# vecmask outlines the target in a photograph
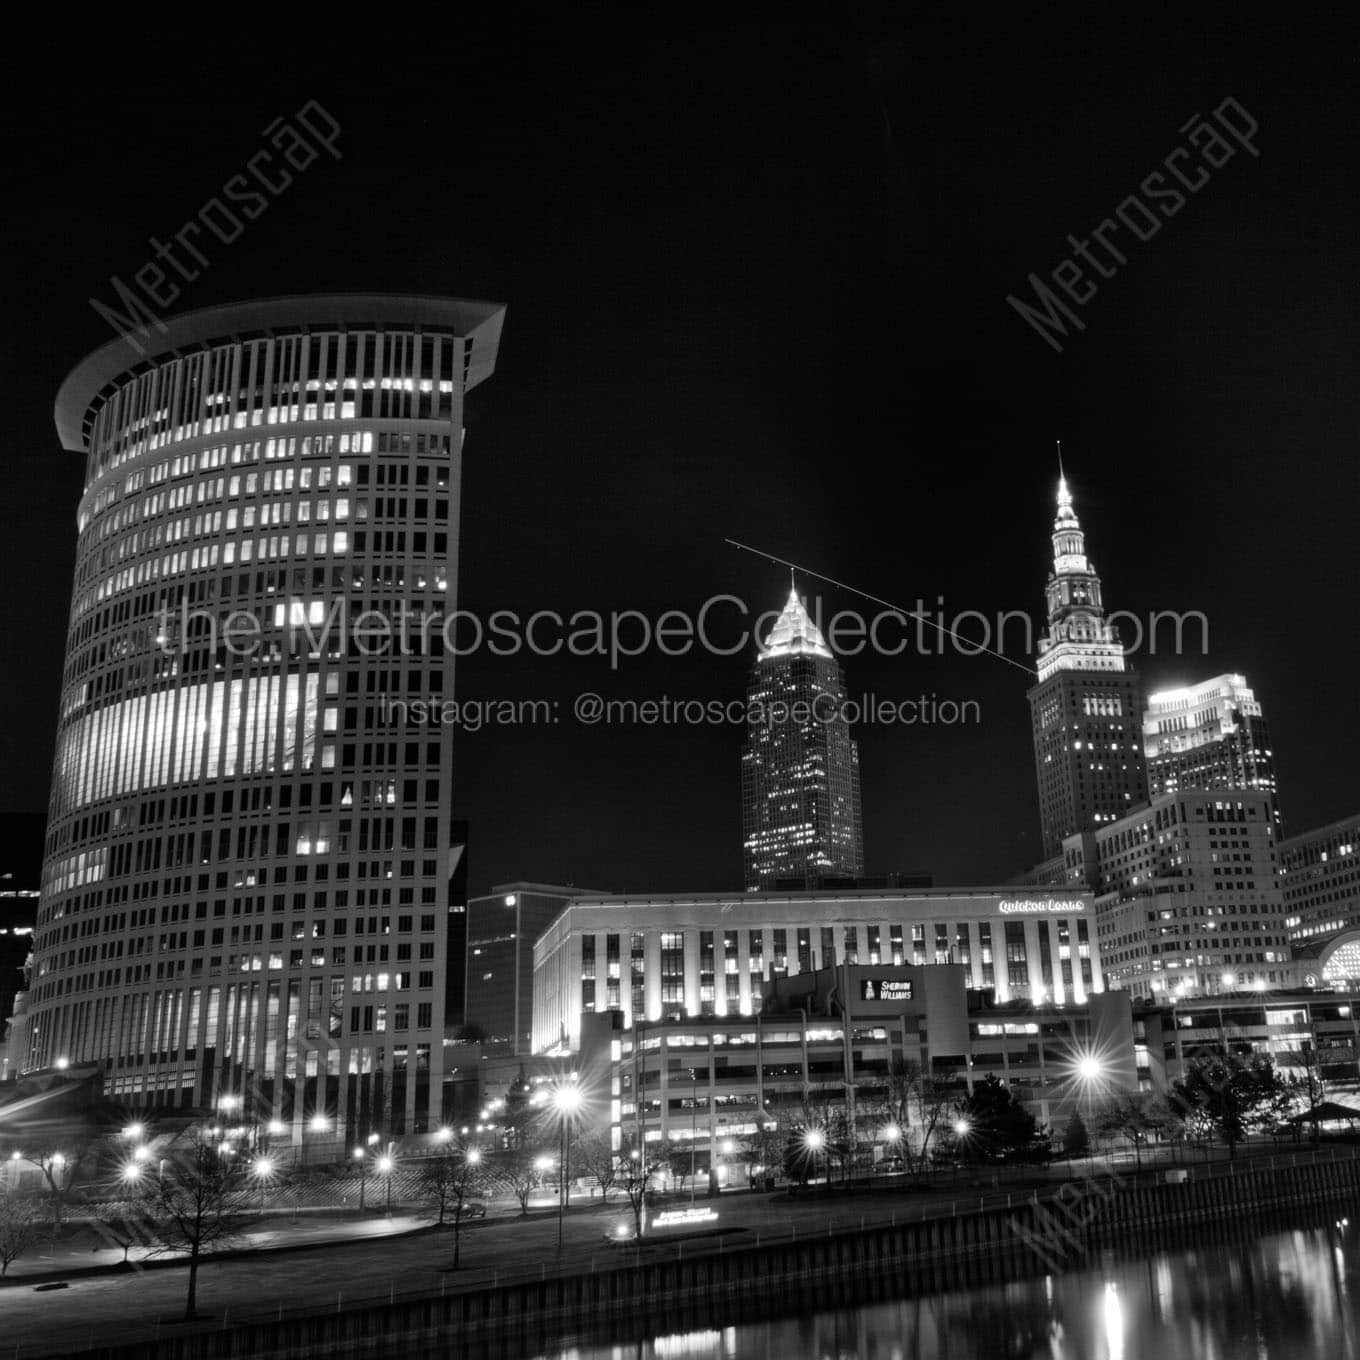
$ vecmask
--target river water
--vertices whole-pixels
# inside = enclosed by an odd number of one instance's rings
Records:
[[[1062,1275],[782,1318],[661,1333],[639,1339],[598,1341],[582,1338],[517,1353],[541,1360],[881,1360],[1360,1360],[1360,1225],[1353,1220],[1185,1250],[1163,1251],[1142,1259],[1100,1254]]]

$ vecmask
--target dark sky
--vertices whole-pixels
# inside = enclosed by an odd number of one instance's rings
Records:
[[[903,605],[944,595],[947,610],[1040,610],[1050,551],[1056,437],[1112,608],[1203,611],[1210,620],[1209,656],[1137,658],[1152,686],[1243,670],[1268,711],[1289,830],[1336,818],[1360,806],[1356,620],[1360,146],[1356,30],[1326,13],[1173,22],[1092,6],[1076,24],[908,8],[900,25],[717,31],[667,41],[611,30],[480,35],[400,15],[328,20],[336,44],[239,13],[167,40],[131,25],[10,45],[6,490],[3,499],[3,809],[40,811],[46,796],[82,469],[54,438],[50,403],[66,370],[112,334],[87,303],[128,277],[262,146],[265,125],[315,98],[341,122],[341,161],[318,160],[184,291],[183,309],[273,293],[370,289],[494,298],[510,305],[498,372],[472,399],[464,465],[460,605],[471,610],[690,610],[726,591],[762,610],[782,602],[787,573],[724,545],[731,536]],[[739,729],[582,727],[569,716],[574,696],[729,699],[743,693],[750,657],[651,655],[611,670],[600,661],[473,656],[462,665],[461,697],[558,699],[560,724],[460,735],[455,812],[471,820],[473,889],[516,876],[633,889],[722,889],[740,883]],[[911,655],[846,661],[851,693],[977,699],[977,726],[860,728],[869,870],[930,870],[942,884],[998,881],[1035,860],[1039,848],[1024,674],[994,659]],[[1087,328],[1052,352],[1004,301],[1049,272],[1180,144],[1182,124],[1231,96],[1259,122],[1259,160],[1240,150],[1148,243],[1117,237],[1128,259],[1079,313]],[[807,581],[828,612],[858,604],[851,594]],[[237,46],[223,31],[239,19],[258,47]]]

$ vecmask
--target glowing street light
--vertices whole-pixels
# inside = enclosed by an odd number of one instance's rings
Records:
[[[474,1147],[467,1150],[466,1155],[466,1160],[469,1165],[476,1165],[480,1163],[482,1159],[482,1155],[480,1149]]]
[[[240,1096],[232,1094],[223,1094],[218,1101],[218,1109],[224,1112],[230,1112],[240,1108],[242,1102]]]
[[[286,1126],[281,1120],[275,1119],[271,1119],[267,1125],[267,1132],[272,1136],[281,1136],[286,1133]]]
[[[1077,1073],[1085,1081],[1089,1082],[1098,1079],[1103,1073],[1103,1064],[1096,1057],[1089,1055],[1080,1059],[1077,1065]]]
[[[971,1131],[971,1125],[969,1120],[965,1118],[959,1118],[954,1123],[953,1128],[956,1135],[961,1138],[967,1137]]]
[[[139,1181],[143,1173],[143,1168],[135,1162],[130,1162],[123,1166],[120,1173],[120,1179],[126,1183],[133,1184]]]
[[[139,1123],[134,1123],[125,1127],[122,1131],[122,1137],[131,1141],[139,1141],[143,1136],[145,1131],[143,1125]]]
[[[329,1127],[329,1121],[324,1113],[318,1112],[312,1118],[309,1123],[310,1130],[315,1133],[320,1133],[328,1131]]]
[[[150,1148],[145,1145],[139,1145],[133,1151],[132,1155],[136,1162],[144,1162],[152,1156]]]
[[[394,1159],[389,1155],[384,1155],[377,1160],[377,1170],[386,1177],[386,1212],[390,1217],[391,1209],[391,1175],[394,1165]]]
[[[365,1212],[366,1204],[366,1174],[367,1164],[365,1148],[355,1147],[352,1153],[353,1158],[359,1163],[360,1175],[361,1179],[359,1208],[361,1213]]]
[[[260,1185],[260,1212],[264,1213],[266,1188],[273,1177],[275,1169],[274,1162],[269,1157],[258,1157],[251,1166],[251,1174]]]
[[[569,1191],[569,1155],[568,1122],[580,1107],[582,1100],[581,1091],[573,1084],[557,1086],[552,1097],[552,1103],[559,1116],[561,1143],[561,1172],[559,1190],[559,1214],[558,1253],[562,1251],[563,1222]]]

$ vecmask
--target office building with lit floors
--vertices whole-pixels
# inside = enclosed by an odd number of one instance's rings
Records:
[[[1164,794],[1113,823],[1065,841],[1064,854],[1069,883],[1094,889],[1096,926],[1105,976],[1110,987],[1130,989],[1139,998],[1189,997],[1293,986],[1298,978],[1287,933],[1284,897],[1278,876],[1278,847],[1273,800],[1268,794],[1227,795],[1197,790]]]
[[[759,1014],[771,983],[841,964],[887,967],[959,964],[970,987],[991,992],[999,1002],[1079,1002],[1105,988],[1089,892],[1079,888],[1058,893],[961,888],[933,890],[825,890],[801,893],[578,896],[568,902],[533,946],[532,1045],[534,1053],[575,1052],[582,1013],[622,1015],[624,1027],[675,1017],[738,1017]]]
[[[1288,933],[1307,985],[1360,987],[1360,815],[1355,815],[1280,841],[1279,854]]]
[[[223,306],[170,319],[94,352],[67,377],[55,406],[61,446],[87,459],[32,973],[23,1038],[25,1071],[97,1062],[108,1095],[134,1107],[222,1105],[285,1124],[294,1139],[340,1139],[353,1131],[418,1132],[439,1116],[451,877],[460,847],[451,846],[452,728],[415,721],[408,704],[453,693],[453,655],[440,644],[440,622],[455,606],[465,396],[493,373],[505,309],[496,304],[421,297],[346,295],[285,298]]]
[[[1133,1025],[1130,996],[1120,991],[1093,994],[1082,1001],[996,1002],[992,991],[969,989],[969,969],[959,964],[900,965],[860,963],[821,968],[771,981],[755,1015],[718,1017],[681,1015],[625,1026],[620,1012],[612,1029],[600,1029],[598,1014],[585,1016],[575,1061],[585,1089],[602,1101],[606,1076],[618,1144],[677,1150],[680,1169],[711,1175],[718,1186],[745,1184],[759,1155],[761,1132],[771,1135],[765,1154],[776,1162],[788,1131],[843,1114],[862,1165],[900,1154],[903,1135],[918,1143],[919,1128],[901,1129],[889,1114],[893,1075],[911,1071],[927,1076],[958,1101],[989,1075],[1004,1081],[1040,1122],[1060,1129],[1074,1109],[1088,1109],[1118,1092],[1132,1093],[1149,1084],[1148,1059]]]
[[[745,887],[749,890],[795,887],[814,888],[828,878],[859,878],[864,871],[859,755],[843,713],[846,696],[841,669],[796,590],[791,587],[789,598],[759,652],[747,691],[749,735],[742,752],[743,843]]]
[[[1140,680],[1131,670],[1115,629],[1106,620],[1100,579],[1085,551],[1084,537],[1065,478],[1060,479],[1052,538],[1054,564],[1046,585],[1048,632],[1039,640],[1036,684],[1028,691],[1040,809],[1042,853],[1046,862],[1060,855],[1065,837],[1111,823],[1148,798],[1142,739],[1142,693]]]
[[[1239,789],[1269,794],[1275,801],[1277,822],[1280,816],[1273,754],[1263,709],[1242,674],[1223,674],[1196,685],[1150,693],[1142,720],[1150,796],[1182,789],[1222,790]]]

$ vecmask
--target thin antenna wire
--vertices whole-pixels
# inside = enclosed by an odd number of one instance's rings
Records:
[[[882,605],[925,623],[971,648],[984,652],[1015,667],[1027,675],[1036,674],[1033,670],[992,649],[965,637],[926,615],[873,595],[854,586],[814,571],[801,564],[797,564],[731,538],[724,538],[725,543],[777,564],[788,566],[792,574],[795,569],[803,571],[805,575],[849,592],[871,602]]]

